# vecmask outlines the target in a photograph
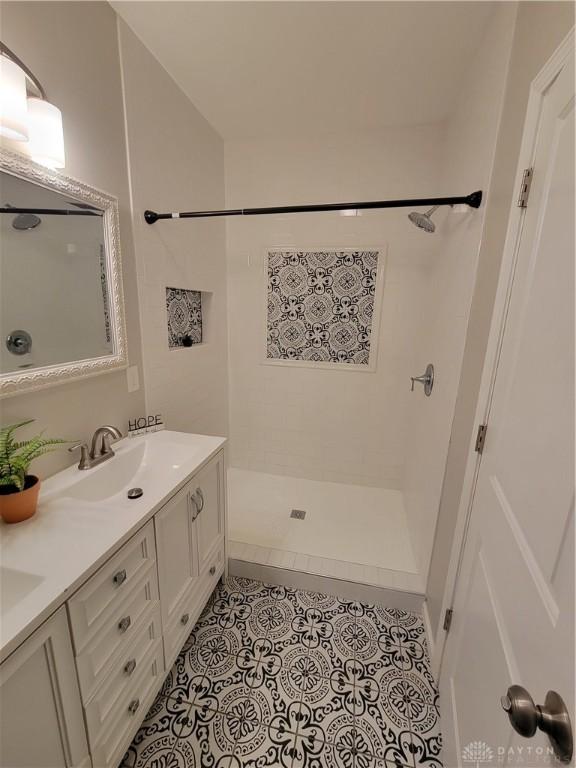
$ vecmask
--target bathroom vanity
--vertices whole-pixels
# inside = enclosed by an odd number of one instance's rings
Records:
[[[49,766],[117,767],[226,566],[225,439],[165,431],[115,443],[116,457],[86,472],[70,467],[44,483],[37,515],[22,524],[1,527],[0,538],[1,623],[0,628],[0,764],[16,768],[45,768]],[[144,491],[140,498],[129,499],[126,492],[136,486]]]

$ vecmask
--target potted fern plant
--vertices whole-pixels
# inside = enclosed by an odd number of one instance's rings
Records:
[[[57,445],[68,442],[62,439],[46,438],[41,434],[24,441],[16,441],[13,434],[16,430],[33,422],[33,418],[14,424],[0,428],[0,514],[6,523],[16,523],[33,516],[36,510],[40,484],[40,479],[36,476],[28,473],[31,462],[38,457],[55,449]]]

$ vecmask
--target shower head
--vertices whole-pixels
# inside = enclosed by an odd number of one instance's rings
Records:
[[[427,232],[432,233],[435,231],[435,226],[430,217],[436,211],[439,206],[435,206],[425,213],[415,212],[411,212],[408,216],[409,220],[416,226]]]
[[[13,228],[20,231],[24,231],[33,229],[39,226],[42,220],[37,215],[30,213],[21,213],[16,215],[12,222]]]

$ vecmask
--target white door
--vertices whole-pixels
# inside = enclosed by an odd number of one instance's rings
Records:
[[[543,704],[547,690],[554,689],[565,699],[574,725],[574,207],[574,74],[573,41],[563,46],[535,81],[527,116],[521,156],[534,171],[527,209],[521,214],[512,212],[491,336],[492,361],[484,375],[488,421],[487,437],[477,478],[468,531],[455,593],[453,621],[446,643],[440,676],[444,739],[444,766],[458,766],[522,765],[531,768],[554,763],[547,736],[540,731],[530,740],[514,732],[499,701],[512,683],[524,686],[538,704]]]

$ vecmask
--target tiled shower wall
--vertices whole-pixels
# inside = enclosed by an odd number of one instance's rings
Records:
[[[124,22],[119,20],[125,91],[127,131],[129,140],[134,219],[143,344],[144,372],[148,413],[163,413],[167,428],[206,434],[227,435],[227,356],[225,226],[223,220],[168,221],[149,226],[143,220],[143,211],[147,208],[159,211],[210,208],[222,208],[224,201],[224,152],[221,138]],[[169,349],[166,298],[166,287],[202,291],[202,344]],[[170,115],[170,119],[158,119],[159,115]]]
[[[458,389],[472,297],[475,283],[485,210],[483,205],[478,211],[450,215],[441,222],[436,235],[440,247],[438,258],[433,261],[426,298],[427,322],[423,327],[419,347],[434,363],[438,374],[432,397],[419,400],[412,409],[407,427],[408,452],[404,480],[405,502],[413,545],[421,573],[426,579],[430,560]],[[516,10],[514,4],[500,3],[492,16],[479,49],[470,61],[465,83],[455,111],[447,123],[442,151],[443,165],[440,193],[450,194],[450,190],[488,190],[490,181]]]
[[[422,393],[410,393],[409,376],[422,373],[428,360],[415,354],[417,337],[426,321],[421,310],[428,273],[439,241],[409,224],[406,211],[389,210],[353,216],[325,213],[237,218],[227,220],[231,439],[231,465],[242,468],[330,481],[400,488],[406,452],[405,425],[408,413]],[[376,371],[339,370],[264,365],[265,343],[263,261],[266,248],[279,246],[309,249],[385,247],[387,254]],[[379,199],[433,195],[437,193],[440,170],[438,156],[442,138],[441,126],[425,126],[403,129],[388,129],[358,135],[300,139],[295,137],[226,143],[226,205],[232,207]]]

